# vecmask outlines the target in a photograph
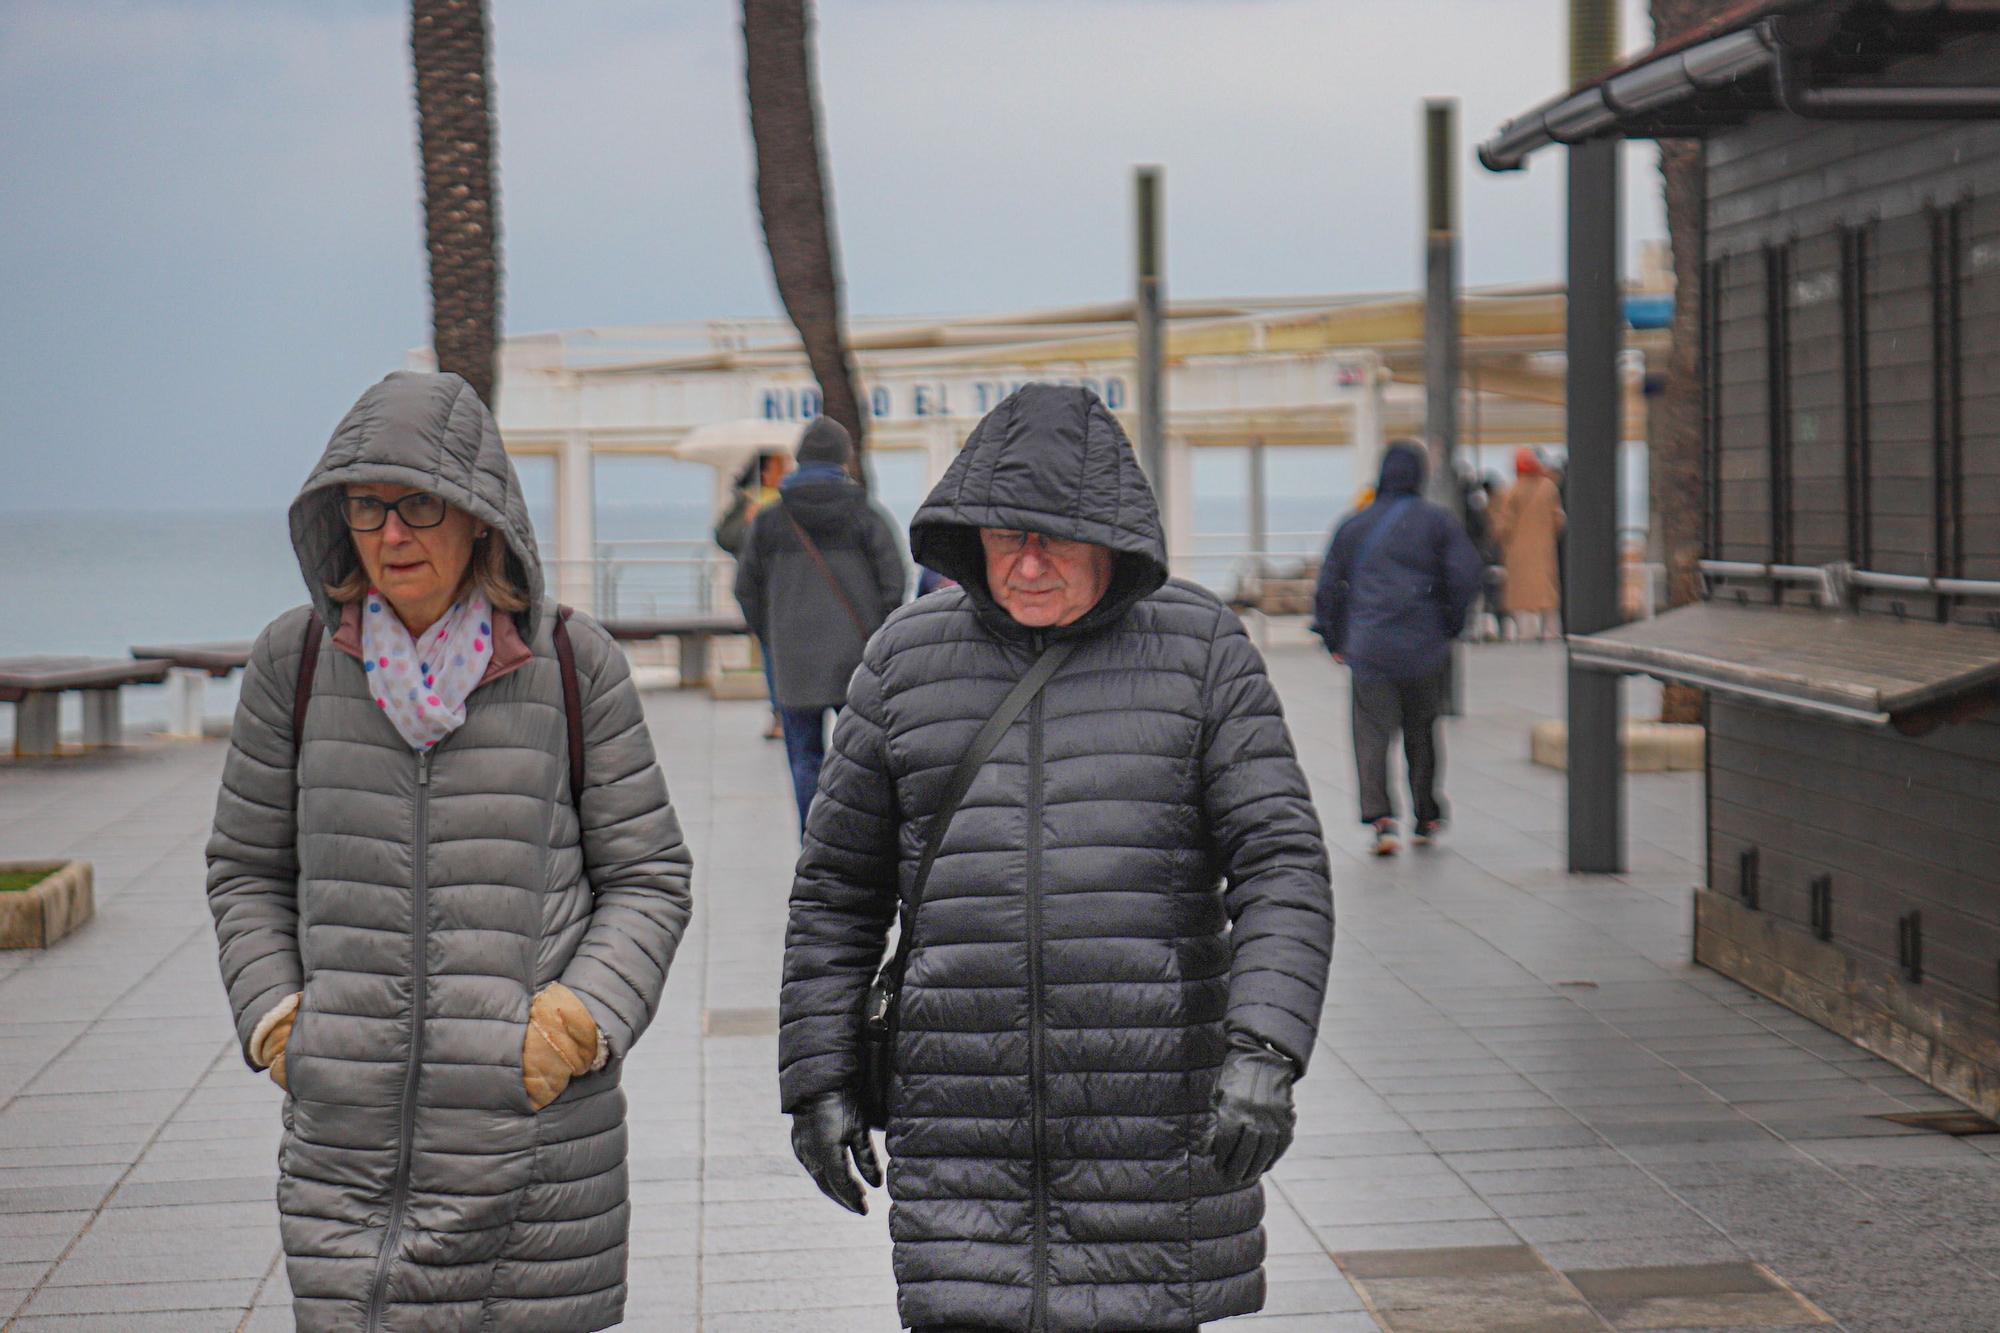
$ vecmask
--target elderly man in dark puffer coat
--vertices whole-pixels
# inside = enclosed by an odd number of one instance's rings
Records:
[[[911,525],[913,555],[961,585],[902,608],[871,640],[833,738],[793,889],[782,998],[781,1083],[798,1153],[829,1196],[860,1212],[866,1202],[847,1160],[881,1183],[858,1100],[862,1003],[953,769],[987,720],[1048,645],[1073,640],[1068,656],[981,766],[946,834],[916,915],[894,1042],[886,1140],[901,1319],[920,1330],[1186,1330],[1263,1305],[1262,1176],[1292,1137],[1291,1085],[1311,1058],[1331,950],[1332,906],[1322,834],[1275,693],[1239,621],[1209,592],[1168,578],[1157,505],[1123,432],[1091,393],[1030,384],[984,419]]]

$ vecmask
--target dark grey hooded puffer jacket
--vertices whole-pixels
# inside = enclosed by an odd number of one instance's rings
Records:
[[[690,910],[690,864],[622,653],[588,617],[571,619],[587,746],[581,834],[569,787],[565,713],[539,564],[523,498],[489,413],[458,376],[397,373],[368,391],[342,422],[291,510],[292,534],[307,587],[328,625],[294,772],[292,708],[307,607],[285,613],[258,638],[242,689],[207,859],[223,978],[245,1048],[262,1015],[295,991],[304,994],[289,1041],[278,1203],[298,1328],[309,1330],[590,1330],[614,1325],[623,1315],[628,1210],[622,1061],[652,1017]],[[419,758],[373,702],[359,662],[332,643],[341,614],[323,587],[353,567],[352,545],[334,506],[341,484],[356,481],[406,484],[434,491],[504,535],[531,608],[514,618],[532,658],[472,693],[463,726]],[[522,1044],[532,995],[559,980],[591,1011],[612,1058],[534,1115],[522,1083]]]
[[[1331,951],[1332,905],[1321,830],[1264,665],[1235,616],[1202,588],[1168,581],[1156,503],[1114,418],[1087,391],[1035,385],[1014,394],[982,422],[912,524],[914,557],[962,584],[901,609],[870,642],[833,739],[794,885],[782,994],[781,1085],[786,1108],[856,1081],[860,1005],[954,763],[1047,641],[1071,635],[1078,647],[979,773],[945,840],[920,912],[903,996],[889,1128],[891,1223],[903,1321],[1039,1332],[1181,1329],[1262,1306],[1262,1187],[1231,1188],[1200,1149],[1229,1030],[1250,1034],[1306,1065],[1312,1053]],[[1001,611],[986,588],[978,528],[1018,528],[1104,545],[1117,553],[1112,587],[1094,611],[1069,628],[1032,633]]]

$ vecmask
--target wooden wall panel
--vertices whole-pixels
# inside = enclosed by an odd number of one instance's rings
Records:
[[[1760,561],[1768,559],[1771,543],[1769,348],[1766,325],[1767,271],[1765,254],[1759,253],[1734,258],[1720,266],[1716,383],[1721,393],[1716,459],[1719,471],[1718,556],[1727,560]]]
[[[1789,305],[1790,469],[1791,560],[1804,564],[1826,564],[1846,559],[1847,539],[1841,285],[1841,245],[1839,233],[1829,232],[1800,240],[1792,247],[1787,299]]]
[[[1834,882],[1834,940],[1844,951],[1893,967],[1897,961],[1897,918],[1915,909],[1924,917],[1926,981],[1986,1004],[2000,1003],[2000,779],[2000,724],[1977,722],[1946,729],[1929,738],[1915,739],[1734,705],[1717,699],[1710,709],[1710,889],[1733,894],[1738,886],[1739,852],[1758,848],[1760,909],[1801,928],[1810,924],[1809,886],[1816,875],[1831,874]]]

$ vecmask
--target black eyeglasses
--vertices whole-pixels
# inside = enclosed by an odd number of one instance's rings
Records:
[[[381,529],[385,525],[389,512],[395,512],[405,526],[415,529],[431,528],[440,524],[446,516],[448,507],[442,497],[418,490],[391,503],[373,496],[343,496],[341,502],[341,511],[346,524],[351,530],[369,532]]]

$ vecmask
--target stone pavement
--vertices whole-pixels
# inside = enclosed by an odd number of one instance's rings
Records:
[[[1280,633],[1270,655],[1334,844],[1339,917],[1334,977],[1315,1068],[1301,1087],[1301,1136],[1270,1182],[1270,1304],[1245,1333],[1562,1333],[1566,1330],[1838,1328],[1879,1333],[2000,1328],[2000,1140],[1939,1138],[1874,1118],[1953,1105],[1887,1065],[1685,960],[1701,836],[1697,775],[1645,776],[1631,781],[1632,873],[1587,881],[1561,875],[1562,779],[1525,763],[1527,724],[1559,706],[1560,655],[1542,647],[1477,649],[1468,717],[1449,724],[1447,776],[1457,818],[1446,846],[1382,863],[1360,854],[1340,674],[1295,635]],[[241,1065],[225,1013],[202,891],[202,852],[222,746],[143,744],[116,755],[0,767],[0,859],[70,853],[96,863],[99,919],[46,955],[0,954],[0,1329],[275,1330],[291,1327],[271,1199],[279,1093]],[[655,737],[697,859],[697,918],[674,970],[662,1015],[630,1063],[635,1224],[628,1329],[875,1332],[895,1326],[882,1207],[860,1220],[821,1200],[791,1160],[775,1097],[773,1017],[794,828],[779,745],[761,742],[759,708],[661,692],[647,697]]]

